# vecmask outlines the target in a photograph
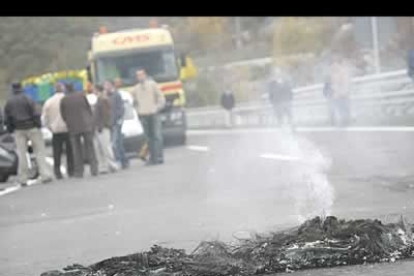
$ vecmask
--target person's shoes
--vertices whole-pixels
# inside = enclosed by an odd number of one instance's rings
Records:
[[[52,182],[54,180],[51,178],[45,178],[47,179],[43,179],[42,182],[43,184],[47,184]]]
[[[145,161],[145,166],[152,166],[156,165],[156,162],[151,161],[147,161],[146,163]]]
[[[147,162],[148,160],[148,158],[146,156],[140,155],[139,158],[140,159],[144,162]]]
[[[157,165],[164,164],[164,161],[162,160],[158,160],[160,161],[148,161],[144,164],[147,166],[153,166]]]
[[[20,183],[20,186],[23,187],[28,187],[28,185],[25,181],[25,183]]]
[[[61,175],[57,175],[55,176],[57,180],[62,180],[63,178],[63,176]]]

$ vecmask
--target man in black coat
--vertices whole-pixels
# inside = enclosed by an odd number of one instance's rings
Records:
[[[231,127],[233,123],[233,116],[232,111],[235,106],[235,100],[232,91],[228,90],[227,90],[222,94],[221,99],[221,104],[223,108],[227,111],[226,125],[229,127]]]
[[[67,87],[67,94],[61,101],[61,115],[67,126],[72,146],[73,157],[75,166],[74,167],[74,176],[82,179],[84,172],[84,163],[82,149],[85,149],[90,168],[91,174],[95,177],[98,173],[98,165],[93,143],[94,131],[94,120],[92,110],[88,102],[86,97],[83,93],[75,92],[72,85],[68,84]],[[82,146],[82,139],[84,144]]]
[[[281,78],[271,79],[268,85],[269,99],[273,107],[276,116],[280,127],[283,123],[283,119],[286,117],[290,126],[293,127],[293,123],[291,107],[293,98],[293,92],[291,87],[289,83]]]
[[[51,173],[47,164],[46,163],[46,156],[45,143],[40,129],[41,127],[41,114],[37,107],[35,102],[28,96],[24,93],[20,83],[15,83],[12,85],[13,95],[7,102],[5,108],[5,122],[7,129],[10,133],[14,133],[16,143],[18,159],[18,173],[19,181],[22,186],[27,186],[29,171],[27,159],[28,146],[28,142],[31,141],[42,180],[45,183],[52,181]]]
[[[414,49],[410,49],[408,52],[407,60],[408,74],[410,78],[414,81]]]

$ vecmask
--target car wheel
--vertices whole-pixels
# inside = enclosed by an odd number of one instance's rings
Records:
[[[9,175],[7,174],[2,174],[4,175],[0,175],[0,183],[4,183],[7,182],[7,181],[9,177]]]
[[[186,143],[186,136],[185,134],[183,135],[178,138],[177,139],[177,144],[180,145],[185,145]]]

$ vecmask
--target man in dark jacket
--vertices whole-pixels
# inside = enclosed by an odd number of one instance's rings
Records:
[[[129,161],[125,153],[122,130],[122,127],[124,119],[125,108],[124,103],[119,91],[115,87],[114,83],[111,81],[106,81],[104,84],[104,89],[107,94],[111,104],[111,129],[112,143],[115,156],[116,159],[123,169],[129,168]]]
[[[337,122],[336,115],[335,102],[333,98],[333,95],[331,78],[330,76],[328,77],[326,77],[323,89],[323,94],[327,102],[328,111],[331,125],[334,126],[336,125],[336,120]]]
[[[293,129],[293,124],[291,108],[291,103],[293,98],[293,94],[292,89],[288,82],[281,78],[273,79],[269,82],[268,88],[269,99],[274,109],[275,114],[277,118],[279,126],[282,126],[284,117],[288,117],[287,118],[289,124]]]
[[[41,176],[43,182],[46,183],[52,181],[51,173],[46,163],[45,145],[41,131],[41,113],[36,107],[35,102],[23,92],[20,83],[15,83],[12,85],[13,95],[7,102],[5,108],[5,121],[7,129],[10,133],[14,133],[16,143],[18,158],[18,171],[19,181],[22,186],[26,186],[27,184],[29,171],[27,161],[28,141],[30,140],[32,144],[34,152]]]
[[[408,74],[410,78],[414,81],[414,49],[410,49],[408,52],[407,60]]]
[[[232,111],[235,105],[235,100],[233,94],[230,90],[227,90],[222,94],[221,99],[221,103],[222,107],[229,113],[227,113],[226,124],[228,127],[231,127],[233,123],[233,120]]]
[[[94,124],[93,119],[93,113],[85,95],[82,93],[78,93],[74,91],[73,86],[69,84],[67,87],[67,94],[61,101],[61,115],[67,126],[70,137],[75,166],[74,171],[74,176],[79,178],[83,177],[84,169],[84,164],[83,160],[82,149],[85,149],[90,168],[91,174],[95,177],[98,173],[98,166],[93,143]],[[84,144],[82,146],[82,139]]]

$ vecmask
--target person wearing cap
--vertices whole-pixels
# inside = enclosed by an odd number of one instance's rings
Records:
[[[53,96],[46,101],[43,107],[42,117],[44,124],[53,134],[52,139],[52,144],[54,163],[54,171],[56,179],[62,179],[63,177],[61,171],[61,157],[63,152],[63,148],[65,148],[67,162],[68,174],[71,178],[74,174],[74,164],[73,157],[72,148],[69,137],[68,129],[66,124],[61,115],[60,108],[61,101],[65,95],[65,86],[61,83],[57,82],[55,86],[55,92]]]
[[[22,186],[26,186],[27,184],[29,172],[28,164],[26,155],[28,151],[28,142],[31,141],[41,177],[42,183],[47,183],[52,181],[51,173],[46,162],[45,143],[40,129],[41,127],[41,114],[37,108],[35,101],[25,94],[20,83],[12,83],[12,89],[13,93],[11,97],[7,102],[5,106],[5,122],[7,129],[10,133],[14,133],[16,143],[18,159],[18,175],[19,181]]]

